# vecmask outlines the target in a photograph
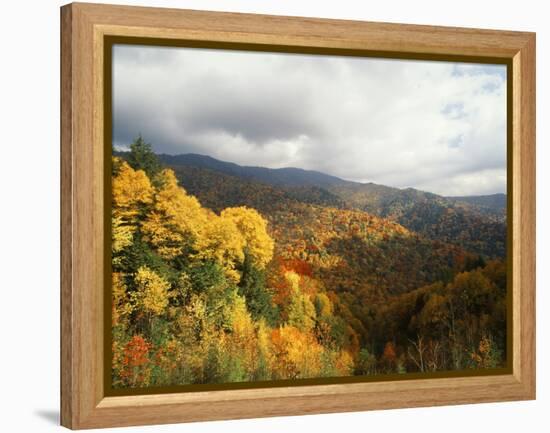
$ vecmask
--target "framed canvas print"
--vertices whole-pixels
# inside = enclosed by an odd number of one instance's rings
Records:
[[[530,33],[70,3],[61,8],[61,137],[62,243],[61,296],[62,424],[73,429],[528,399],[535,397],[535,35]]]

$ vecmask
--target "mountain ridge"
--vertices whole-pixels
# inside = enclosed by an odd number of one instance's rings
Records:
[[[308,170],[294,167],[272,168],[257,166],[243,166],[235,163],[219,160],[209,156],[192,153],[175,155],[159,154],[158,156],[161,161],[168,165],[186,165],[199,166],[203,168],[213,169],[224,173],[263,181],[269,184],[280,186],[326,186],[338,184],[344,184],[355,183],[315,170]]]
[[[158,154],[159,160],[168,165],[188,165],[216,170],[224,173],[257,180],[262,180],[268,184],[280,186],[308,186],[333,187],[338,184],[358,188],[382,188],[386,190],[399,191],[405,194],[413,194],[439,197],[448,200],[490,207],[493,200],[499,208],[503,207],[502,200],[506,201],[506,193],[501,193],[458,196],[447,196],[411,187],[402,188],[371,182],[358,182],[348,180],[316,170],[311,170],[294,167],[268,168],[269,167],[242,165],[195,153],[173,155],[165,154]],[[304,182],[298,182],[297,177],[306,178]]]

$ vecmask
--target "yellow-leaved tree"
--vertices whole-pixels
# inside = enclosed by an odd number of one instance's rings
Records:
[[[146,266],[141,266],[137,271],[134,280],[137,290],[132,293],[135,308],[136,308],[151,316],[163,314],[168,304],[169,295],[168,290],[171,284]]]
[[[126,247],[131,245],[133,241],[133,237],[135,229],[135,224],[127,223],[121,216],[117,215],[115,209],[112,216],[112,251],[115,253],[122,251]]]
[[[151,211],[142,225],[142,229],[145,239],[153,245],[160,256],[166,259],[171,259],[182,253],[184,247],[192,244],[206,223],[208,213],[201,206],[198,200],[193,196],[188,195],[184,189],[180,187],[173,171],[165,168],[159,175],[161,186],[155,195],[155,199]]]
[[[275,363],[271,368],[275,378],[302,378],[317,377],[321,375],[322,367],[322,360],[324,349],[317,341],[312,333],[304,332],[293,326],[285,325],[273,331],[271,337]]]
[[[153,188],[145,172],[141,170],[135,170],[124,161],[118,162],[118,174],[112,179],[112,188],[113,208],[116,209],[119,215],[124,218],[130,218],[135,217],[139,214],[141,205],[151,204],[153,195]]]
[[[141,170],[135,170],[126,163],[118,158],[113,158],[113,164],[117,166],[117,173],[112,180],[112,248],[113,252],[119,252],[124,248],[132,244],[133,236],[138,224],[138,221],[141,215],[146,212],[148,206],[152,203],[153,199],[154,190],[146,174]]]
[[[211,213],[197,240],[196,245],[197,252],[196,257],[200,259],[214,260],[222,266],[227,277],[233,281],[238,282],[240,278],[240,273],[236,270],[236,266],[244,261],[244,252],[245,240],[234,222],[230,219],[219,217],[213,213]]]
[[[290,286],[290,301],[288,307],[288,324],[293,326],[303,331],[310,331],[315,327],[316,315],[315,307],[308,295],[302,292],[300,285],[301,277],[296,273],[292,271],[288,271],[284,275]]]
[[[196,242],[197,258],[214,260],[222,266],[227,277],[234,282],[238,282],[241,276],[237,269],[238,265],[242,264],[245,258],[245,251],[249,254],[254,264],[262,269],[273,258],[274,242],[267,232],[267,222],[256,210],[245,207],[225,208],[219,216],[211,212],[207,215],[207,221],[199,235]]]
[[[231,221],[235,224],[245,241],[245,246],[255,265],[263,269],[272,258],[274,249],[274,242],[267,231],[267,221],[254,209],[242,206],[224,209],[220,215],[222,219]]]
[[[231,367],[228,376],[240,377],[244,380],[251,380],[258,366],[257,340],[255,330],[255,325],[246,307],[245,300],[241,297],[236,297],[232,306],[231,318],[232,326],[231,332],[228,336],[226,344],[227,355],[229,355],[228,363]]]

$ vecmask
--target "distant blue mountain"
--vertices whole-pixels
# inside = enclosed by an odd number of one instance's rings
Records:
[[[488,195],[468,196],[458,196],[448,197],[448,199],[464,202],[474,205],[497,211],[498,210],[505,210],[507,205],[507,198],[506,194],[500,193]]]
[[[208,156],[196,154],[186,154],[174,155],[160,154],[159,157],[164,164],[172,166],[191,166],[213,170],[227,174],[278,186],[298,187],[307,186],[314,186],[324,188],[336,185],[352,184],[355,182],[349,182],[334,176],[329,175],[316,171],[306,170],[298,168],[284,168],[274,169],[262,167],[246,166],[241,166],[234,163],[221,161]]]

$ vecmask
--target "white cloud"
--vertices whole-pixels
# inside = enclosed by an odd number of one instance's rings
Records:
[[[350,180],[374,182],[399,187],[413,187],[447,195],[468,195],[506,191],[506,82],[504,66],[472,65],[451,63],[221,51],[192,49],[116,46],[114,50],[114,140],[116,145],[125,145],[140,131],[159,153],[200,153],[240,164],[273,167],[292,166],[318,170]]]

